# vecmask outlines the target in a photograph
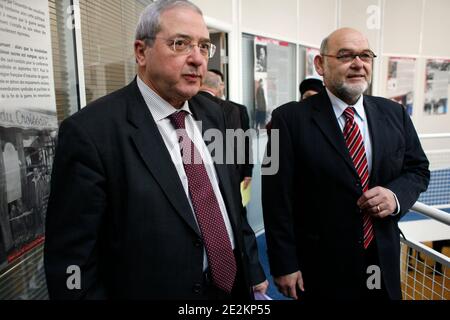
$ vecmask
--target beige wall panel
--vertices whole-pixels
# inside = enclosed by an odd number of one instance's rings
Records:
[[[445,57],[450,57],[450,43],[449,39],[450,21],[450,1],[446,0],[425,0],[424,20],[423,41],[423,55]]]
[[[241,0],[242,17],[241,19],[243,32],[259,33],[271,37],[291,41],[298,41],[297,8],[297,0],[268,1],[254,0]]]
[[[380,24],[373,25],[374,17],[373,13],[369,13],[367,12],[369,8],[378,8],[378,12],[381,14],[380,0],[341,0],[341,4],[340,27],[351,27],[356,29],[366,35],[373,50],[378,54],[380,49],[379,42],[379,37],[381,26]]]
[[[210,18],[218,20],[225,23],[232,24],[232,0],[192,0],[192,2],[196,4],[203,12],[204,15]]]
[[[318,47],[319,47],[322,40],[324,38],[337,28],[337,0],[299,0],[299,42]]]
[[[383,49],[384,53],[395,54],[408,54],[415,55],[419,54],[420,47],[420,43],[422,12],[422,8],[423,0],[385,0],[383,31],[384,38]]]

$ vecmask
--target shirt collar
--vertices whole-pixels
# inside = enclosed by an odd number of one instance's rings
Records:
[[[335,114],[337,119],[339,119],[343,114],[345,110],[349,105],[337,97],[327,88],[326,89],[327,93],[329,97]],[[361,95],[357,102],[353,105],[351,105],[355,110],[355,114],[364,122],[366,118],[364,108],[363,99],[363,95]]]
[[[137,76],[137,84],[142,95],[155,121],[157,122],[167,118],[172,114],[183,110],[191,114],[193,113],[190,111],[188,101],[185,101],[184,105],[179,109],[174,108],[174,107],[161,97]]]

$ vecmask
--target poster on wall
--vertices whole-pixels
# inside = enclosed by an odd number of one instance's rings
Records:
[[[447,114],[448,110],[448,100],[450,89],[450,59],[428,59],[426,65],[426,79],[425,94],[424,113],[428,115],[440,115]]]
[[[389,57],[388,65],[386,97],[401,104],[406,108],[409,115],[411,116],[413,112],[414,98],[414,79],[416,64],[416,58],[393,57]]]
[[[255,65],[255,74],[254,78],[255,84],[255,107],[253,119],[255,120],[253,125],[255,129],[264,129],[265,127],[268,109],[267,108],[267,80],[268,76],[267,67],[267,55],[268,39],[257,37],[255,39],[254,57]]]
[[[256,37],[254,50],[255,58],[255,104],[254,127],[263,129],[268,121],[273,110],[277,107],[292,100],[289,91],[290,85],[289,81],[290,67],[289,59],[290,55],[289,43],[267,38]]]
[[[56,104],[55,100],[48,0],[13,0],[15,1],[0,1],[0,143],[1,147],[0,164],[0,238],[0,267],[12,262],[43,241],[45,216],[49,191],[50,176],[53,160],[57,127]]]
[[[322,80],[324,79],[317,73],[317,72],[314,65],[314,60],[316,56],[320,54],[320,50],[315,48],[306,48],[305,70],[305,79],[308,78],[316,78]]]

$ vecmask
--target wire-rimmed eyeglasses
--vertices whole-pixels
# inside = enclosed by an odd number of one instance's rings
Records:
[[[207,40],[194,43],[193,40],[187,37],[178,37],[171,39],[164,38],[158,37],[146,38],[149,39],[155,39],[160,38],[158,39],[166,40],[169,46],[174,52],[182,54],[189,54],[195,46],[198,46],[201,54],[207,58],[212,58],[214,55],[216,50],[216,46]]]
[[[369,50],[370,51],[365,51],[361,53],[345,53],[336,55],[320,54],[323,56],[336,58],[337,59],[341,62],[346,63],[353,62],[358,56],[360,60],[364,62],[369,63],[373,61],[373,59],[377,57],[373,52]]]

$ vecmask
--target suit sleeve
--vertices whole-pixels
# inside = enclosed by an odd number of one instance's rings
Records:
[[[248,259],[249,263],[250,276],[251,285],[256,285],[261,283],[266,280],[266,277],[263,269],[260,263],[257,244],[255,234],[248,222],[246,212],[242,207],[242,221],[241,221],[244,244]]]
[[[252,151],[252,141],[250,140],[246,140],[245,143],[245,163],[242,167],[241,180],[242,180],[246,177],[252,177],[253,166]],[[240,107],[241,126],[245,133],[250,128],[249,115],[248,117],[247,108],[244,106]]]
[[[253,230],[248,222],[246,211],[242,204],[242,200],[240,190],[240,182],[237,174],[231,173],[229,176],[232,187],[232,194],[237,212],[239,213],[240,231],[243,241],[244,251],[247,258],[248,266],[248,275],[251,285],[256,285],[266,280],[266,277],[263,269],[260,263],[256,238]],[[227,167],[232,172],[235,170],[235,166],[233,165]]]
[[[262,200],[265,230],[270,266],[272,275],[277,276],[289,274],[298,271],[300,268],[297,253],[295,236],[293,227],[294,223],[293,218],[294,178],[295,176],[295,160],[292,140],[289,127],[279,110],[274,110],[272,117],[272,128],[267,147],[265,164],[268,160],[267,155],[270,154],[271,162],[262,167],[275,166],[278,158],[279,167],[277,171],[266,174],[262,173]],[[276,132],[280,134],[276,139]],[[275,147],[278,143],[279,150]]]
[[[401,175],[397,178],[389,183],[388,182],[387,188],[394,192],[397,197],[400,204],[400,213],[396,216],[399,220],[412,207],[417,200],[421,192],[423,192],[427,189],[430,177],[429,164],[428,160],[423,150],[419,139],[417,133],[409,116],[404,108],[402,108],[402,112],[405,140],[405,150]]]
[[[233,200],[234,205],[233,207],[237,214],[239,225],[239,232],[242,237],[243,245],[243,252],[247,259],[243,261],[246,265],[245,269],[251,285],[256,285],[264,281],[266,278],[264,271],[260,263],[256,239],[255,234],[248,222],[246,212],[242,205],[242,201],[240,191],[240,184],[239,177],[236,170],[236,166],[234,164],[226,166],[229,173],[230,185],[231,187],[230,194]],[[231,128],[235,129],[238,127],[230,127],[230,123],[226,121],[223,110],[221,114],[223,117],[222,126],[218,126],[224,133],[226,128]],[[235,149],[228,146],[230,141],[226,139],[224,154],[226,159],[227,150],[231,150],[235,153]],[[234,110],[238,111],[237,106]]]
[[[51,189],[46,220],[46,238],[44,256],[45,269],[49,295],[50,299],[106,299],[105,291],[99,270],[99,235],[105,210],[105,177],[98,151],[86,132],[79,127],[71,117],[62,123],[59,131],[58,144],[52,174]],[[76,285],[77,277],[77,272],[68,273],[68,266],[77,266],[80,271],[80,289],[68,289],[68,284]]]

